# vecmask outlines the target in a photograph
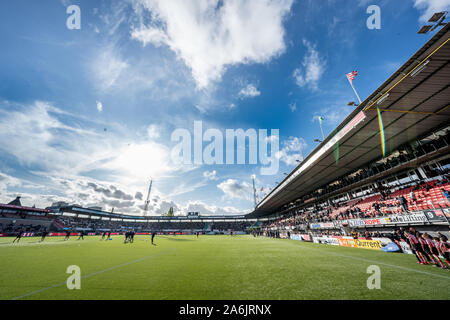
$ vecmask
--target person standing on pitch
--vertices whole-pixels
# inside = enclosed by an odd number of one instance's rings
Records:
[[[156,235],[156,232],[152,232],[152,233],[151,241],[152,245],[156,245],[154,243],[154,239]]]
[[[48,234],[48,231],[45,229],[42,233],[40,242],[43,242]]]
[[[16,237],[13,241],[14,244],[16,241],[16,239],[18,244],[22,236],[22,232],[23,234],[22,230],[19,230],[19,231],[16,236]]]
[[[72,231],[68,230],[67,229],[66,234],[64,241],[65,241],[69,240],[71,232]]]

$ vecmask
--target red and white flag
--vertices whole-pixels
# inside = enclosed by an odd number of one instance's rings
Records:
[[[358,74],[358,71],[354,71],[345,75],[347,76],[347,77],[351,84]]]

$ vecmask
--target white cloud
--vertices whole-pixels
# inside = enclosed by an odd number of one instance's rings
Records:
[[[294,70],[293,76],[295,79],[297,84],[300,88],[307,86],[313,90],[318,90],[318,84],[325,70],[325,61],[320,57],[319,53],[316,49],[316,47],[306,40],[303,40],[303,43],[307,49],[307,52],[303,59],[302,65],[304,69],[298,68]]]
[[[2,196],[3,197],[9,187],[18,187],[22,185],[21,181],[20,180],[16,178],[1,172],[0,173],[0,196]]]
[[[103,106],[102,102],[98,101],[97,100],[96,104],[98,112],[100,112],[100,114],[103,110]]]
[[[70,172],[75,175],[94,170],[105,170],[121,182],[141,181],[144,177],[159,176],[176,171],[180,167],[172,166],[170,159],[170,150],[165,146],[148,139],[131,143],[124,133],[115,134],[112,129],[106,132],[98,132],[92,129],[81,129],[77,126],[69,126],[59,116],[64,112],[44,102],[37,102],[28,106],[23,106],[14,111],[0,112],[0,150],[16,157],[19,163],[26,166],[53,173]]]
[[[91,69],[94,75],[97,86],[101,91],[106,91],[114,87],[116,83],[124,71],[129,67],[128,63],[123,60],[117,52],[116,48],[114,46],[110,46],[103,49],[96,58],[92,61]]]
[[[152,124],[147,129],[147,134],[150,139],[158,139],[160,136],[160,130],[161,130],[159,126]]]
[[[143,15],[150,13],[152,21],[146,25],[142,24],[132,31],[132,38],[141,41],[143,45],[152,44],[156,46],[167,45],[190,69],[199,89],[205,88],[212,82],[220,80],[227,67],[231,65],[255,63],[265,63],[285,51],[283,20],[290,10],[293,0],[230,0],[226,1],[216,0],[135,0],[135,11],[140,17],[140,21],[144,20]]]
[[[214,170],[210,172],[209,171],[205,171],[203,174],[203,177],[209,180],[216,181],[214,180],[218,180],[217,175],[217,174],[216,170]]]
[[[291,112],[295,112],[297,110],[297,106],[296,103],[291,103],[289,106],[289,107],[291,111]]]
[[[298,165],[297,160],[301,161],[304,159],[303,155],[303,151],[307,147],[307,143],[304,139],[296,137],[290,137],[289,139],[283,142],[283,148],[278,152],[276,156],[279,160],[284,162],[287,166],[293,166]]]
[[[415,0],[414,5],[414,7],[423,12],[420,18],[421,23],[422,22],[426,22],[431,18],[434,13],[445,11],[450,11],[450,0]]]
[[[262,93],[252,84],[248,84],[246,87],[242,88],[239,94],[240,97],[255,97],[260,95]]]
[[[198,212],[202,215],[236,215],[247,214],[252,210],[240,210],[236,208],[228,206],[224,207],[221,207],[208,205],[200,201],[190,201],[182,209],[183,213],[192,212]]]
[[[167,214],[171,207],[172,209],[173,207],[174,215],[182,215],[183,211],[183,210],[180,206],[180,205],[172,201],[160,200],[158,197],[158,201],[154,202],[153,203],[149,208],[149,212],[153,215],[162,215]]]
[[[216,186],[224,192],[226,197],[230,199],[241,199],[250,200],[252,195],[252,189],[251,185],[245,182],[241,183],[234,179],[229,179],[225,181]]]

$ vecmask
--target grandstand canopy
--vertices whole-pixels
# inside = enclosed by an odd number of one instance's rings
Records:
[[[68,214],[73,217],[83,217],[85,218],[94,217],[110,219],[127,220],[131,220],[144,222],[163,221],[185,221],[189,222],[209,220],[214,221],[232,221],[241,220],[247,218],[243,215],[239,215],[227,216],[223,215],[213,216],[192,215],[182,216],[135,216],[110,212],[89,208],[84,208],[77,206],[70,205],[56,208],[49,208],[53,215],[66,215]]]
[[[413,140],[421,138],[450,124],[450,110],[449,106],[450,98],[450,24],[447,24],[382,85],[376,90],[341,123],[331,135],[319,146],[269,194],[260,202],[255,210],[250,216],[258,217],[274,213],[282,207],[332,182],[345,175],[349,174],[370,163],[382,158],[382,149],[377,112],[377,108],[381,109],[386,139],[386,154],[388,155],[400,146]]]

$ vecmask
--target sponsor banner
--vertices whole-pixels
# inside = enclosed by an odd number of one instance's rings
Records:
[[[28,233],[24,233],[23,232],[22,237],[34,237],[34,233],[26,232]]]
[[[349,223],[348,220],[336,220],[335,222],[334,220],[334,225],[339,228],[343,226],[348,226]]]
[[[413,214],[408,214],[392,215],[386,218],[385,219],[387,224],[409,223],[419,223],[428,222],[427,218],[424,213],[415,213]]]
[[[347,239],[341,238],[336,240],[338,240],[338,245],[341,246],[346,247],[359,248],[375,250],[381,250],[383,247],[380,241],[375,240],[371,240],[351,239]]]
[[[371,219],[364,219],[364,225],[379,225],[386,224],[385,218],[375,218]]]
[[[0,237],[7,237],[7,234],[0,234]]]
[[[444,217],[444,212],[441,210],[425,210],[423,212],[427,219],[431,222],[447,222],[447,220],[445,216]]]
[[[338,240],[337,238],[329,237],[313,237],[313,241],[314,243],[318,243],[325,244],[334,245],[338,246],[339,245]]]
[[[309,235],[305,234],[291,234],[291,240],[304,241],[311,242],[311,237]]]
[[[364,220],[360,219],[355,219],[347,221],[349,222],[349,226],[351,227],[355,227],[364,226],[365,224]]]
[[[395,247],[391,245],[394,244],[390,239],[386,238],[374,238],[370,240],[366,240],[365,238],[354,239],[351,237],[330,237],[324,236],[322,237],[313,237],[313,242],[316,243],[326,244],[339,246],[346,247],[367,249],[374,250],[383,250],[383,248],[388,247],[386,250],[390,252],[394,252]],[[399,251],[398,245],[396,250]],[[402,245],[402,249],[405,250]]]
[[[310,228],[313,229],[331,229],[335,227],[335,226],[333,222],[328,222],[330,223],[316,223],[310,224]]]
[[[387,252],[399,252],[400,250],[400,249],[396,244],[391,242],[392,243],[390,243],[382,248],[382,251]]]
[[[370,226],[379,225],[384,225],[410,223],[423,223],[428,222],[427,218],[424,213],[420,212],[421,213],[405,214],[395,215],[391,215],[387,217],[383,217],[370,219],[354,219],[348,221],[350,227]],[[435,221],[442,221],[441,218],[445,219],[443,216],[439,218],[435,218]],[[437,214],[434,211],[433,214]]]
[[[54,236],[66,236],[66,233],[50,233],[47,235],[51,237]],[[78,236],[81,234],[77,232],[73,232],[69,234],[71,235],[69,236]]]
[[[380,241],[383,246],[385,246],[393,242],[388,238],[379,238],[373,237],[375,238],[371,238],[371,240]]]
[[[413,254],[413,253],[411,249],[411,248],[408,243],[404,241],[400,241],[399,244],[403,252],[404,253],[409,254]]]
[[[55,232],[47,234],[49,235],[47,236],[51,237],[65,237],[66,235],[66,233],[62,233]],[[74,232],[70,233],[70,236],[78,236],[81,234],[77,232],[73,233]],[[93,233],[89,233],[88,236],[94,236],[97,234]],[[111,235],[120,235],[120,233],[111,233]]]

